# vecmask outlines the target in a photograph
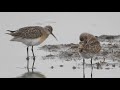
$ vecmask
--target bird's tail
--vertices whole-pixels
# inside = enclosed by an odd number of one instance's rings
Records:
[[[6,30],[10,32],[11,33],[4,33],[10,35],[16,31]]]

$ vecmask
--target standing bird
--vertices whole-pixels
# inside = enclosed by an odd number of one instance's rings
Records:
[[[11,32],[6,34],[8,34],[14,37],[14,38],[9,41],[14,41],[21,42],[26,45],[27,45],[27,59],[26,57],[27,63],[27,67],[29,73],[29,46],[32,46],[33,61],[32,70],[33,71],[35,61],[35,57],[33,49],[33,45],[34,46],[36,46],[40,44],[47,39],[50,34],[54,36],[56,40],[57,40],[57,39],[53,33],[52,34],[53,29],[52,26],[47,26],[43,27],[39,26],[27,26],[29,27],[24,27],[19,29],[19,30],[14,31],[8,30],[7,31]]]
[[[100,52],[101,48],[100,43],[94,35],[87,33],[82,33],[80,36],[79,50],[79,52],[83,58],[83,76],[85,79],[84,68],[85,59],[87,59],[91,58],[91,79],[92,77],[92,70],[93,72],[92,59],[93,57]]]

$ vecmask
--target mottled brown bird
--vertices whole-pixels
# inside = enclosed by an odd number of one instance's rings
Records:
[[[82,33],[80,36],[79,50],[79,52],[83,58],[83,70],[84,68],[85,59],[87,59],[91,58],[91,67],[93,71],[92,61],[92,58],[97,54],[100,52],[101,48],[100,43],[94,35],[87,33]],[[91,76],[92,78],[92,74],[91,72]],[[84,76],[85,78],[85,75]]]
[[[53,33],[52,34],[53,29],[52,26],[47,26],[43,27],[39,26],[27,26],[29,27],[24,27],[19,29],[15,31],[7,30],[7,31],[11,32],[6,34],[8,34],[14,37],[14,38],[11,39],[11,41],[14,41],[21,42],[26,45],[27,45],[27,59],[26,57],[27,61],[27,67],[29,70],[29,56],[28,49],[29,51],[29,46],[32,46],[33,60],[32,71],[34,66],[35,61],[35,57],[33,49],[33,46],[36,46],[40,44],[47,39],[50,34],[54,36],[56,39],[57,41],[57,39]]]

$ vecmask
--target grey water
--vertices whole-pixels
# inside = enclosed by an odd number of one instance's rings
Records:
[[[56,78],[56,77],[61,78],[83,78],[82,60],[73,61],[75,60],[66,61],[59,59],[60,58],[43,60],[42,56],[52,54],[54,53],[50,52],[39,50],[39,47],[41,47],[45,45],[51,45],[64,44],[73,43],[78,44],[79,42],[79,36],[82,32],[86,32],[91,33],[97,36],[106,34],[107,35],[119,35],[120,25],[120,13],[118,12],[0,12],[0,78],[8,78],[25,77],[28,75],[28,77],[32,77],[32,74],[28,74],[25,68],[27,63],[26,60],[26,46],[21,43],[16,42],[12,42],[8,41],[13,37],[5,34],[7,29],[8,30],[16,30],[22,27],[26,26],[39,25],[43,26],[48,25],[52,25],[54,29],[53,33],[55,34],[58,39],[58,42],[51,36],[43,43],[39,46],[36,46],[35,49],[36,60],[35,65],[35,72],[33,76],[37,77]],[[120,77],[120,68],[116,67],[112,69],[94,69],[93,72],[93,77],[96,78],[115,78]],[[85,74],[86,78],[90,78],[91,69],[89,68],[85,68]],[[90,60],[86,60],[86,63],[90,64]],[[30,61],[30,65],[32,65],[32,58]],[[75,65],[76,69],[72,69]],[[30,55],[32,56],[32,54],[30,51]],[[60,65],[64,65],[61,68]],[[51,66],[53,66],[53,69],[51,69]],[[57,22],[55,23],[50,23],[52,22]],[[80,63],[80,66],[77,65]]]

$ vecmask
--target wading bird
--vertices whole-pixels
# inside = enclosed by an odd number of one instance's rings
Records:
[[[84,68],[85,60],[86,59],[92,58],[91,59],[91,79],[92,77],[92,70],[93,72],[92,59],[93,57],[100,52],[101,48],[100,43],[94,35],[87,33],[82,33],[80,36],[79,50],[79,52],[83,58],[83,76],[85,79],[85,74],[84,70],[85,66]]]
[[[33,60],[32,71],[33,71],[35,60],[35,54],[34,56],[33,46],[36,46],[40,44],[47,39],[50,34],[54,36],[56,40],[57,40],[57,39],[53,33],[52,34],[53,29],[52,26],[47,26],[43,27],[39,26],[27,26],[29,27],[24,27],[19,29],[15,31],[7,30],[7,31],[11,32],[6,34],[8,34],[14,37],[14,38],[11,39],[11,41],[21,42],[26,45],[27,45],[27,59],[26,57],[27,61],[27,68],[29,73],[29,46],[31,46],[32,48]]]

